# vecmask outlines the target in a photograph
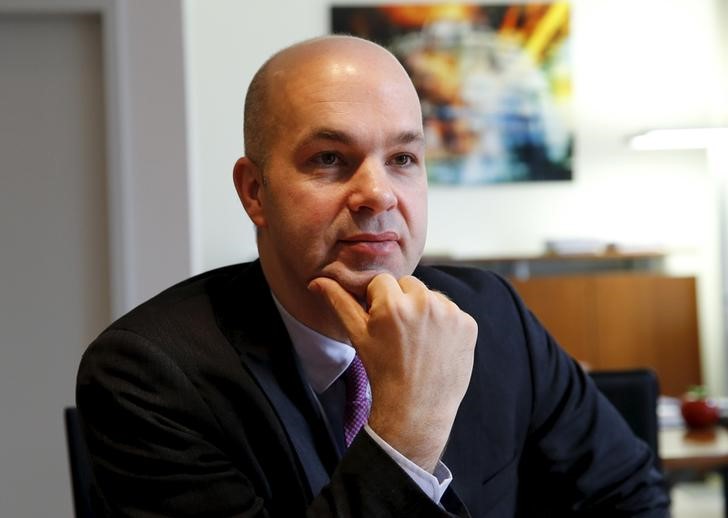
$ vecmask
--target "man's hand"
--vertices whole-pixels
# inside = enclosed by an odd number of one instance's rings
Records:
[[[388,274],[379,274],[369,284],[367,290],[368,312],[335,281],[328,278],[316,278],[308,287],[323,296],[341,323],[366,368],[372,390],[372,408],[368,424],[379,436],[405,456],[429,472],[433,471],[444,449],[458,408],[467,388],[472,371],[474,348],[477,335],[477,325],[474,319],[441,293],[429,290],[421,281],[409,275],[398,280]]]

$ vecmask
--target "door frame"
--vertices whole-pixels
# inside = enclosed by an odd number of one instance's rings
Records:
[[[0,0],[0,15],[99,15],[101,23],[105,112],[110,302],[112,317],[118,317],[167,285],[191,274],[191,250],[188,150],[184,72],[183,0],[158,0],[143,7],[144,0]],[[154,113],[160,103],[144,98],[160,62],[164,63],[162,80],[166,86],[175,85],[169,95],[160,97],[167,106]],[[151,55],[140,51],[134,40],[140,38],[164,42]],[[144,23],[144,11],[149,9],[166,22],[163,28],[157,23]],[[170,252],[160,254],[158,247]],[[161,192],[165,194],[164,199],[158,199]]]

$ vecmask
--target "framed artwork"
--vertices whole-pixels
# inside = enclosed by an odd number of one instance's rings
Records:
[[[569,5],[563,1],[549,4],[510,4],[498,5],[446,4],[355,6],[332,6],[331,32],[357,35],[385,46],[399,59],[412,78],[421,100],[427,148],[427,166],[430,183],[444,185],[478,185],[510,182],[572,180],[573,131],[570,113],[571,95],[571,74],[569,62]]]

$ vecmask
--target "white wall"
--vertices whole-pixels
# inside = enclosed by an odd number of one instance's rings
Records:
[[[117,0],[109,2],[112,7],[107,18],[107,54],[110,124],[110,195],[112,203],[112,269],[114,274],[113,313],[117,316],[175,282],[188,276],[191,270],[190,212],[188,182],[186,107],[182,5],[180,0]]]
[[[265,59],[280,48],[297,41],[326,33],[328,2],[320,0],[298,0],[259,2],[243,2],[236,0],[215,0],[211,1],[185,0],[185,22],[186,73],[188,94],[188,114],[192,218],[193,270],[199,271],[257,256],[253,228],[243,211],[232,186],[232,167],[243,151],[242,120],[244,96],[252,76]]]
[[[431,188],[431,212],[427,252],[466,255],[540,254],[545,239],[563,237],[593,237],[633,244],[658,244],[676,252],[668,262],[672,271],[698,274],[704,373],[713,390],[722,391],[724,358],[721,331],[716,192],[704,152],[635,152],[626,147],[627,138],[648,128],[696,126],[725,123],[726,72],[720,68],[720,32],[728,25],[720,13],[723,0],[573,0],[572,49],[576,136],[575,181],[557,184],[504,185],[475,188]],[[273,52],[300,39],[327,33],[329,0],[278,0],[254,4],[232,0],[185,0],[185,33],[192,186],[193,270],[198,271],[256,256],[254,234],[231,188],[231,167],[242,151],[242,109],[245,89],[257,67]]]

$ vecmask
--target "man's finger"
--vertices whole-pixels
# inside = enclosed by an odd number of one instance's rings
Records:
[[[402,290],[396,279],[390,273],[382,273],[377,275],[372,279],[367,287],[367,304],[370,309],[377,300],[391,300],[398,296],[402,296]]]
[[[340,284],[332,279],[324,277],[318,277],[309,283],[308,288],[312,291],[320,294],[327,302],[349,335],[350,338],[361,335],[366,326],[368,315],[366,312],[351,294],[342,288]]]
[[[429,291],[426,285],[421,281],[415,277],[411,276],[404,276],[398,280],[398,283],[404,293],[410,293],[416,291],[425,290]]]

